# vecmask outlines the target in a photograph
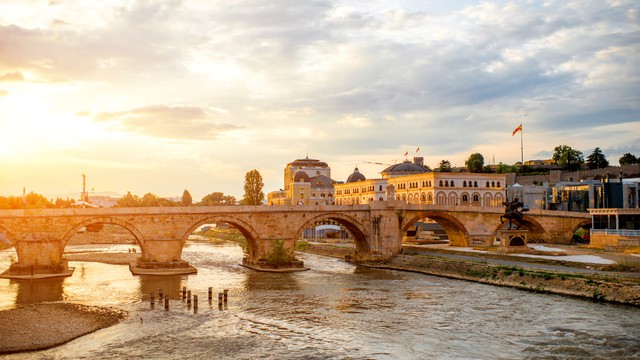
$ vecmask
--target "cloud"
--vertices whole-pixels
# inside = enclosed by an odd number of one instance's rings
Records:
[[[5,73],[1,75],[0,76],[0,82],[15,82],[24,81],[24,77],[22,73],[18,72],[8,72],[10,73]]]
[[[240,126],[224,123],[218,123],[211,119],[205,110],[198,107],[182,106],[151,105],[118,112],[102,112],[92,116],[95,122],[104,124],[119,131],[138,133],[148,136],[169,139],[192,139],[196,140],[213,139],[228,131],[241,128]],[[79,112],[80,116],[85,112]]]
[[[10,93],[6,90],[0,89],[0,96],[6,96]]]

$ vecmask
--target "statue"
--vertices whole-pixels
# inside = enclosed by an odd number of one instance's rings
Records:
[[[505,213],[500,217],[501,223],[504,223],[504,219],[507,219],[509,222],[509,229],[512,229],[513,220],[517,223],[516,229],[520,229],[522,223],[523,213],[530,210],[524,206],[524,203],[520,202],[517,196],[512,202],[506,201],[502,203],[505,207]]]

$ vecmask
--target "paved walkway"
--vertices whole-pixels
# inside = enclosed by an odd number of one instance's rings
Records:
[[[640,257],[630,254],[605,254],[587,249],[552,244],[544,245],[547,249],[567,252],[566,256],[527,255],[519,254],[500,255],[493,252],[466,248],[453,247],[446,245],[413,245],[404,247],[404,254],[420,254],[451,259],[468,260],[507,266],[516,266],[541,270],[609,276],[640,278],[640,272],[617,272],[597,270],[592,267],[599,265],[614,263],[618,261],[640,262]],[[571,266],[559,264],[562,263],[571,262]],[[555,264],[549,262],[559,262]]]

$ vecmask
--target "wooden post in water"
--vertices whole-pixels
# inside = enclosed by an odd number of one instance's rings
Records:
[[[185,300],[186,296],[186,287],[183,287],[182,290],[182,299]]]
[[[208,289],[208,300],[211,301],[212,299],[212,289],[214,288],[210,287]]]
[[[167,297],[164,298],[165,304],[165,310],[167,310],[168,312],[169,308],[169,298]]]
[[[224,289],[223,292],[224,303],[227,303],[228,295],[228,289]]]
[[[149,295],[150,295],[150,304],[153,308],[155,301],[155,295],[152,291]]]
[[[190,305],[191,303],[191,290],[188,290],[187,293],[187,304]]]
[[[163,290],[162,288],[158,288],[158,292],[159,300],[162,300],[163,298]]]
[[[194,308],[194,312],[197,311],[198,305],[198,295],[196,294],[193,295]]]
[[[222,307],[223,299],[223,293],[218,293],[218,304],[220,308]]]

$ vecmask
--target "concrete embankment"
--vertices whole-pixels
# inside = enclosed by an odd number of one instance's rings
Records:
[[[523,261],[513,265],[504,265],[488,262],[480,258],[476,261],[446,258],[421,254],[413,255],[400,255],[385,263],[373,263],[361,265],[372,267],[415,272],[501,286],[506,286],[534,292],[558,294],[589,299],[595,301],[618,303],[640,306],[640,279],[622,274],[612,275],[608,273],[596,274],[586,274],[574,272],[569,268],[565,271],[536,269]],[[348,253],[352,253],[353,249],[313,244],[302,251],[321,255],[342,258]]]

